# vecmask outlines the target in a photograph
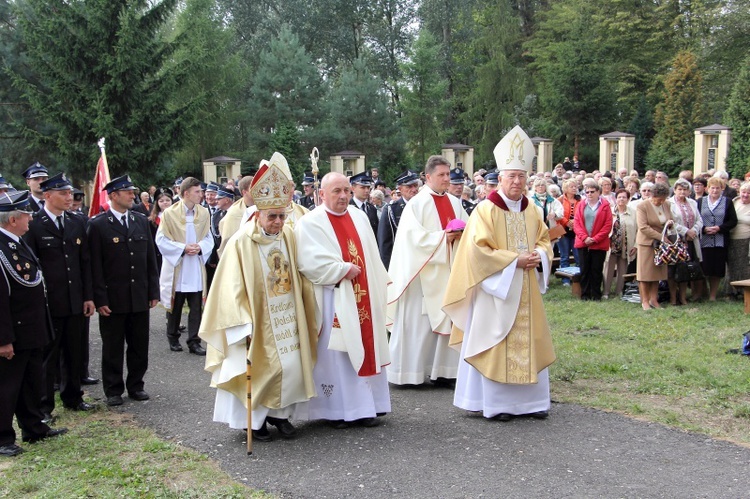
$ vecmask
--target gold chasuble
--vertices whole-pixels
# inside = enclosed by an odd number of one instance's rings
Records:
[[[553,363],[555,355],[535,270],[508,269],[514,280],[508,291],[508,300],[490,296],[492,309],[471,312],[483,281],[505,270],[510,264],[514,265],[519,253],[534,251],[545,252],[550,262],[553,255],[547,227],[537,209],[528,209],[529,203],[526,197],[521,198],[521,212],[511,212],[498,192],[492,192],[486,201],[479,203],[469,219],[457,251],[442,307],[454,321],[449,344],[459,350],[464,339],[463,327],[472,319],[472,334],[464,358],[486,378],[501,383],[524,385],[538,383],[538,373]],[[487,316],[488,327],[483,327],[480,322]]]
[[[376,362],[371,306],[370,301],[366,264],[364,258],[364,253],[360,238],[348,212],[342,216],[337,216],[327,213],[328,217],[333,228],[341,250],[343,260],[361,268],[361,273],[356,277],[352,281],[358,313],[364,351],[364,360],[358,372],[358,376],[373,376],[379,372]],[[334,318],[334,328],[339,327],[338,320]]]
[[[280,236],[266,236],[254,218],[242,227],[226,246],[216,272],[203,314],[199,335],[208,345],[205,369],[212,373],[211,386],[230,392],[247,405],[245,360],[249,356],[253,367],[252,390],[253,410],[260,405],[274,410],[312,398],[315,394],[312,372],[316,354],[317,331],[315,319],[315,296],[312,284],[297,271],[295,237],[290,227],[284,226]],[[252,334],[249,351],[244,338]]]

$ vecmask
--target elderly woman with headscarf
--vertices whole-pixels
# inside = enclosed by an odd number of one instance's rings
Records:
[[[709,287],[709,301],[716,301],[717,294],[720,281],[725,276],[730,232],[737,224],[737,216],[734,205],[730,199],[723,196],[724,181],[717,177],[712,177],[707,180],[708,193],[698,200],[698,208],[702,218],[703,226],[701,238],[701,249],[703,256],[702,267],[704,275],[708,277]]]
[[[669,193],[669,188],[665,183],[653,184],[650,197],[639,203],[636,209],[636,216],[638,228],[636,243],[638,247],[637,256],[637,277],[641,299],[642,309],[647,310],[654,308],[661,308],[658,301],[658,289],[659,281],[667,279],[667,265],[657,266],[654,261],[655,252],[654,243],[661,241],[663,229],[667,223],[672,223],[670,204],[667,200]],[[644,186],[651,183],[644,182]]]
[[[730,240],[728,254],[728,260],[729,282],[750,279],[750,262],[749,258],[750,246],[750,182],[746,181],[739,186],[739,194],[733,201],[738,223],[730,233]]]
[[[703,227],[703,222],[696,201],[690,198],[691,185],[688,180],[680,178],[674,183],[674,196],[670,199],[671,205],[671,211],[677,232],[688,244],[688,249],[690,256],[690,261],[702,261],[700,242],[700,234]],[[675,279],[675,265],[670,265],[668,269],[668,281],[670,293],[670,304],[675,305],[686,305],[687,282],[678,283]],[[701,285],[695,282],[692,287],[695,293],[695,288]]]

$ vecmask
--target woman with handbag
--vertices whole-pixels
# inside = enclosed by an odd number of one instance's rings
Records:
[[[702,218],[703,226],[701,238],[701,249],[703,256],[702,269],[709,282],[709,301],[716,301],[720,281],[725,275],[727,260],[727,250],[730,232],[737,224],[737,215],[733,204],[730,199],[723,196],[724,181],[716,177],[710,177],[707,182],[707,194],[698,200],[698,208]]]
[[[663,183],[656,183],[651,190],[651,197],[639,203],[636,209],[636,216],[638,231],[636,236],[637,252],[637,277],[642,307],[645,311],[654,308],[661,308],[658,301],[658,289],[659,281],[667,279],[667,265],[657,266],[654,261],[655,251],[654,246],[661,243],[663,231],[667,223],[672,223],[670,204],[667,200],[669,193],[669,186]]]
[[[613,211],[613,219],[612,232],[610,236],[610,250],[605,268],[604,293],[602,299],[608,299],[615,271],[617,275],[615,293],[621,296],[624,286],[624,278],[630,263],[636,258],[637,248],[635,242],[637,229],[635,209],[628,206],[630,194],[626,189],[617,189],[616,194],[616,199]]]
[[[684,280],[683,274],[690,275],[689,269],[693,271],[693,275],[697,277],[702,256],[700,244],[700,234],[703,226],[703,222],[696,201],[690,199],[691,183],[684,179],[678,179],[673,186],[674,195],[671,199],[671,211],[677,232],[687,243],[690,260],[686,262],[681,262],[668,266],[668,281],[670,293],[670,304],[675,305],[687,305],[687,300],[686,296],[688,281],[693,281],[692,287],[694,294],[696,287],[700,287],[700,281],[696,279]]]
[[[728,282],[750,279],[750,262],[749,258],[750,246],[750,182],[746,181],[740,185],[738,191],[739,195],[733,200],[734,207],[737,215],[738,222],[734,229],[730,231],[730,241],[728,253]],[[736,294],[736,290],[729,288]],[[739,295],[743,294],[740,290]]]
[[[558,200],[561,204],[563,208],[563,216],[557,223],[565,227],[566,233],[558,240],[558,245],[560,256],[560,268],[565,268],[570,266],[569,259],[570,253],[572,248],[576,262],[579,262],[578,251],[573,246],[575,235],[574,230],[574,221],[576,205],[580,200],[576,181],[570,179],[563,182],[563,194]],[[564,278],[562,281],[564,286],[570,286],[570,279]]]

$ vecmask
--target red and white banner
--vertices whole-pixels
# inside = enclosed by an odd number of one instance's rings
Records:
[[[89,213],[90,218],[100,213],[109,209],[108,196],[103,187],[111,181],[104,148],[104,138],[99,140],[99,146],[101,151],[101,155],[97,165],[93,185],[92,199],[90,204]]]

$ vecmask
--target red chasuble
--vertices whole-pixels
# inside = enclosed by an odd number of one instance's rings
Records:
[[[377,374],[375,356],[373,326],[371,317],[372,313],[369,297],[369,293],[367,277],[367,272],[362,245],[358,233],[348,212],[341,216],[337,216],[327,212],[327,214],[335,233],[342,252],[343,260],[354,264],[361,268],[361,273],[352,280],[358,311],[364,350],[364,361],[358,373],[359,376],[372,376]]]
[[[442,228],[445,229],[450,221],[456,218],[456,216],[449,198],[448,197],[448,193],[442,196],[434,194],[431,195],[435,203],[439,216]]]

